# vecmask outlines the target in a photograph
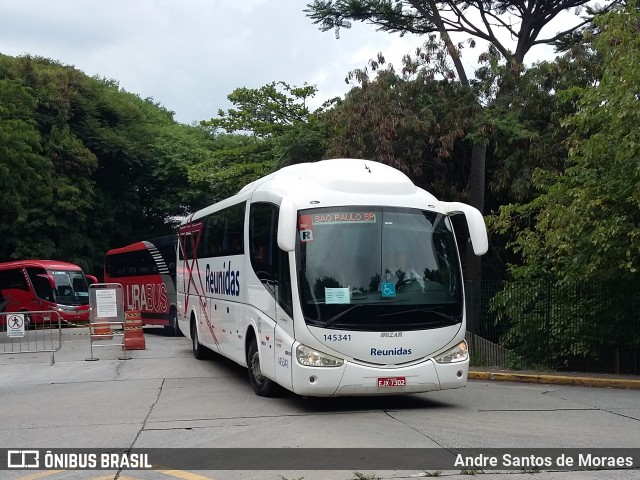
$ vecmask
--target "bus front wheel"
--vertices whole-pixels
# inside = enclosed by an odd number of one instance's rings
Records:
[[[247,352],[247,364],[250,384],[254,391],[259,396],[268,397],[274,395],[276,386],[274,382],[261,374],[260,361],[256,338],[255,335],[252,339]]]

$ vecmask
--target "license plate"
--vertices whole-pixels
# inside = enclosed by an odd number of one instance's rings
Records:
[[[383,378],[378,378],[378,387],[393,387],[406,386],[406,377],[385,377]]]

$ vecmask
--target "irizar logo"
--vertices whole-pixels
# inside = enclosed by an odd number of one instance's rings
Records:
[[[402,347],[391,349],[379,349],[372,347],[370,351],[371,356],[394,356],[409,355],[413,352],[411,349],[402,348]]]
[[[232,269],[230,260],[227,268],[227,261],[223,265],[223,269],[219,271],[212,270],[209,264],[206,265],[206,275],[205,284],[206,292],[210,293],[236,296],[240,296],[240,285],[239,280],[240,274],[239,270],[232,270]]]

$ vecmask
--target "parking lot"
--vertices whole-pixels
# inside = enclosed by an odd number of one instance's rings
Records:
[[[632,455],[637,463],[640,443],[640,391],[634,390],[483,381],[470,381],[465,389],[394,397],[367,397],[316,399],[287,395],[274,398],[256,397],[250,388],[245,369],[221,358],[194,360],[188,338],[166,336],[162,328],[145,328],[146,350],[130,351],[131,359],[123,360],[123,350],[117,346],[93,348],[93,362],[87,328],[63,328],[63,345],[51,364],[50,353],[0,354],[0,397],[5,413],[0,431],[0,444],[9,449],[83,449],[93,451],[150,449],[153,454],[180,455],[207,453],[207,449],[227,449],[234,469],[217,469],[213,450],[211,464],[190,464],[190,459],[154,471],[119,469],[88,472],[65,468],[41,472],[3,471],[2,478],[22,479],[101,478],[136,479],[164,478],[217,479],[261,478],[286,479],[414,478],[431,474],[456,478],[476,469],[405,469],[401,460],[387,469],[347,468],[337,452],[324,457],[323,470],[298,468],[312,452],[304,449],[362,449],[362,455],[376,454],[375,448],[392,449],[422,448],[445,452],[474,448],[503,450],[515,447],[536,455],[551,447],[553,455],[578,449],[606,449],[607,454]],[[638,468],[607,468],[597,471],[558,471],[554,468],[509,469],[511,475],[526,475],[545,470],[534,478],[640,478]],[[247,466],[262,465],[251,462],[261,455],[275,454],[275,469],[237,469],[245,454]],[[495,469],[483,468],[483,478],[493,478]],[[293,464],[297,469],[280,468]]]

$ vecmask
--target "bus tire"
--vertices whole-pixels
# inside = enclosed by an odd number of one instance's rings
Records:
[[[169,325],[165,327],[165,330],[169,336],[174,336],[176,337],[183,336],[178,324],[177,311],[174,307],[171,307],[169,318]]]
[[[263,376],[261,372],[259,355],[256,337],[252,336],[247,353],[247,365],[250,384],[255,393],[259,396],[267,397],[274,396],[276,389],[276,384],[271,380]]]
[[[193,352],[195,359],[202,360],[206,358],[206,348],[199,342],[195,320],[192,320],[191,325],[191,335]]]

